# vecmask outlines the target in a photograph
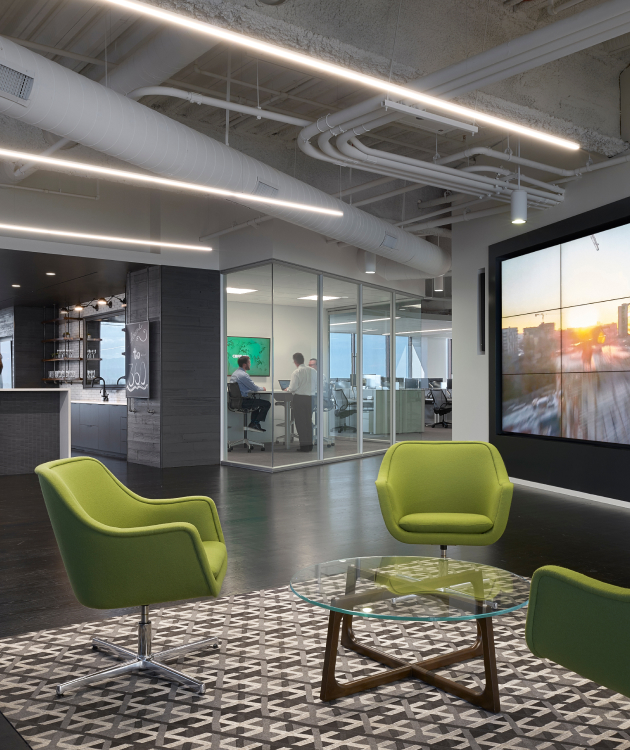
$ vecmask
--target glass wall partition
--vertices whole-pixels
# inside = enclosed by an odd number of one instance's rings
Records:
[[[274,381],[273,385],[274,403],[274,442],[273,467],[284,467],[318,460],[316,428],[317,423],[318,385],[318,274],[279,264],[273,264],[273,343]]]
[[[359,434],[357,378],[358,284],[329,277],[323,277],[323,307],[324,329],[322,350],[323,358],[323,403],[322,422],[323,428],[323,459],[356,454],[359,450]]]
[[[401,294],[395,294],[395,318],[394,322],[396,345],[395,365],[396,369],[396,441],[407,440],[422,440],[425,427],[425,400],[431,402],[422,362],[422,299]]]
[[[271,262],[225,274],[226,399],[224,424],[227,462],[264,470],[281,470],[305,464],[385,451],[394,441],[430,439],[444,434],[424,427],[434,421],[429,377],[443,374],[434,336],[447,337],[446,324],[434,315],[423,316],[421,298],[317,273],[283,263]]]
[[[390,292],[370,287],[364,286],[362,308],[362,369],[363,453],[385,449],[391,442],[391,389],[392,385],[391,366],[391,310],[392,296]]]
[[[227,450],[226,457],[229,461],[256,468],[271,469],[273,464],[274,409],[273,405],[272,310],[272,265],[225,274],[224,279],[225,309],[226,361],[227,384],[225,421]]]

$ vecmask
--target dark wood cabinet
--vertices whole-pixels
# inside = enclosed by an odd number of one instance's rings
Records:
[[[72,422],[72,449],[82,451],[93,455],[126,458],[127,454],[127,408],[125,404],[86,403],[80,403],[74,402],[72,406],[71,418]]]

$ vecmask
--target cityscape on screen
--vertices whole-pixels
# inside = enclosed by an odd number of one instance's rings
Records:
[[[628,323],[630,300],[630,224],[502,261],[501,267],[502,367],[502,431],[609,443],[630,444],[630,333]]]

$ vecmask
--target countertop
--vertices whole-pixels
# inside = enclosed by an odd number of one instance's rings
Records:
[[[62,392],[69,393],[71,389],[63,388],[59,388],[55,389],[51,388],[0,388],[0,394],[4,392],[36,392],[57,393]]]
[[[91,404],[95,405],[116,406],[121,406],[126,408],[127,404],[126,401],[121,402],[109,401],[105,402],[103,401],[81,400],[72,400],[71,403],[74,404]]]

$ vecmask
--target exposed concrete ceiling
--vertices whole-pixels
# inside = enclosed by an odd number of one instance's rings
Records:
[[[603,0],[586,0],[554,17],[547,10],[547,0],[533,0],[510,7],[500,0],[289,0],[278,6],[261,5],[254,0],[151,0],[155,4],[340,63],[365,72],[406,82],[599,4]],[[630,35],[626,35],[463,96],[460,102],[580,140],[595,161],[623,152],[628,147],[619,136],[619,74],[630,62]],[[96,0],[4,0],[0,4],[0,32],[79,73],[98,81],[159,33],[160,25]],[[225,99],[229,80],[231,101],[313,120],[362,101],[371,94],[356,86],[252,54],[240,48],[220,43],[168,81],[168,85]],[[229,118],[229,145],[332,194],[379,176],[310,160],[296,148],[297,127],[232,112]],[[502,151],[508,146],[504,133],[486,126],[474,139],[460,131],[437,133],[397,122],[377,128],[361,138],[368,147],[428,161],[436,151],[443,156],[469,146],[490,146]],[[226,111],[156,95],[142,100],[145,105],[221,141],[225,137]],[[426,201],[443,194],[434,187],[422,187],[363,206],[365,210],[395,223],[415,215],[418,200]],[[42,151],[47,145],[40,130],[0,117],[3,145]],[[581,167],[589,156],[585,152],[567,153],[529,142],[523,144],[523,156],[567,168]],[[367,199],[406,186],[400,179],[345,200]],[[100,154],[89,153],[90,161],[112,163]],[[36,176],[23,185],[38,185]]]

